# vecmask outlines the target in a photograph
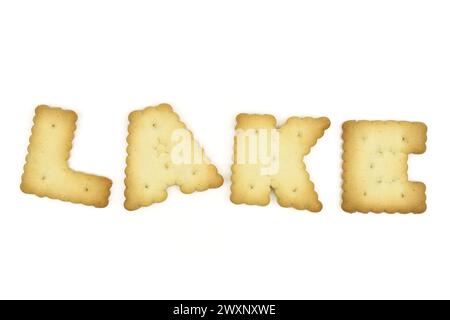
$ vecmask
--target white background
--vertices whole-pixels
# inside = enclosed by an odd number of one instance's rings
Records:
[[[327,298],[450,298],[449,134],[450,78],[450,3],[446,1],[67,1],[4,1],[0,3],[0,128],[1,143],[0,214],[0,298],[276,299]],[[333,124],[307,158],[308,168],[325,209],[317,214],[281,208],[273,201],[268,207],[234,206],[229,200],[229,179],[235,116],[242,112],[274,114],[282,124],[289,116],[328,116]],[[351,215],[340,210],[341,122],[352,119],[385,119],[423,121],[429,126],[427,154],[410,158],[410,178],[427,183],[428,211],[423,215]],[[163,102],[172,104],[227,180],[222,188],[188,196],[173,187],[166,202],[130,213],[123,209],[123,184],[126,152],[127,116],[131,111]],[[110,206],[102,210],[22,194],[19,188],[35,105],[46,104],[73,109],[80,115],[71,162],[72,168],[110,177],[114,181]]]

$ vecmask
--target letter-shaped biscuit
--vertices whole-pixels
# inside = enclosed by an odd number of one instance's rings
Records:
[[[403,213],[423,213],[426,209],[425,184],[418,182],[408,182],[408,154],[423,154],[426,150],[426,138],[427,126],[422,123],[387,121],[348,121],[343,124],[343,196],[342,209],[348,212]]]
[[[318,212],[322,209],[322,205],[311,181],[304,162],[304,158],[330,125],[329,118],[304,118],[292,117],[280,128],[276,129],[276,119],[270,115],[259,115],[239,114],[237,118],[236,132],[234,150],[234,162],[232,169],[231,201],[236,204],[244,204],[265,206],[269,204],[271,189],[273,189],[280,205],[284,207],[292,207],[296,209]]]
[[[162,104],[155,107],[149,107],[143,110],[132,112],[129,117],[128,155],[126,172],[125,209],[130,210],[136,210],[145,206],[164,201],[167,197],[167,188],[174,185],[178,185],[183,193],[191,194],[195,191],[204,191],[210,188],[219,188],[223,183],[223,177],[219,175],[215,166],[210,163],[203,150],[194,139],[192,134],[168,104]]]
[[[77,116],[75,112],[46,106],[39,106],[36,110],[28,152],[21,185],[21,190],[26,193],[44,197],[99,207],[107,207],[112,181],[106,178],[73,171],[69,168],[68,161],[76,128]]]

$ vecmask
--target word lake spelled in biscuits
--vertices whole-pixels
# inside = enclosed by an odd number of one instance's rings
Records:
[[[21,190],[26,193],[54,199],[98,207],[107,207],[112,181],[106,178],[74,171],[70,169],[68,164],[76,127],[77,116],[76,112],[45,106],[38,106],[35,112],[34,123],[22,179]]]
[[[426,209],[425,185],[420,182],[414,182],[408,181],[408,154],[423,154],[426,150],[426,136],[427,128],[425,124],[421,123],[389,121],[349,121],[343,124],[343,196],[342,209],[349,212],[423,213]]]
[[[223,183],[223,179],[215,167],[206,156],[204,151],[194,139],[192,134],[168,104],[162,104],[155,107],[150,107],[143,110],[132,112],[129,117],[128,155],[126,172],[125,209],[134,210],[156,203],[164,201],[167,197],[167,188],[174,185],[178,185],[181,191],[188,194],[198,191],[204,191],[210,188],[219,188]]]
[[[269,204],[271,190],[273,189],[280,205],[284,207],[292,207],[296,209],[317,212],[321,211],[322,206],[305,166],[304,157],[309,154],[311,149],[324,134],[325,130],[330,126],[329,118],[307,118],[291,117],[280,129],[276,128],[276,119],[270,115],[261,115],[239,114],[237,118],[236,132],[234,148],[234,161],[232,168],[231,201],[236,204],[244,204],[265,206]]]
[[[323,206],[305,165],[305,158],[330,126],[329,118],[291,117],[281,127],[277,127],[277,120],[273,115],[239,114],[236,118],[233,159],[231,170],[231,201],[235,204],[241,204],[265,206],[269,204],[272,189],[280,206],[315,212],[321,211]],[[408,181],[408,158],[410,154],[422,154],[426,151],[427,127],[424,123],[401,121],[361,121],[346,121],[342,126],[343,135],[342,209],[347,212],[402,213],[422,213],[427,210],[425,183]],[[182,192],[188,194],[222,186],[224,180],[186,126],[168,103],[132,112],[129,116],[127,156],[125,174],[125,208],[130,211],[165,201],[168,196],[167,189],[172,186],[178,186]],[[70,168],[68,162],[76,129],[77,115],[74,111],[43,105],[36,107],[34,121],[20,187],[24,193],[102,208],[108,205],[112,181],[107,178],[75,171]]]

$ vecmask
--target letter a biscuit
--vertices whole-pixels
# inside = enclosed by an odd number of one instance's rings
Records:
[[[234,150],[234,162],[232,169],[231,201],[236,204],[244,204],[265,206],[269,204],[271,190],[273,189],[280,205],[284,207],[292,207],[299,210],[308,210],[314,212],[321,211],[322,205],[311,181],[304,162],[304,158],[330,125],[329,118],[304,118],[292,117],[280,128],[276,129],[276,119],[270,115],[259,115],[239,114],[237,118],[236,132]]]
[[[167,197],[167,188],[174,185],[178,185],[183,193],[189,194],[198,191],[202,191],[212,188],[219,188],[223,183],[223,178],[218,173],[216,168],[204,154],[203,150],[194,139],[192,134],[168,104],[162,104],[155,107],[150,107],[143,110],[132,112],[129,117],[128,155],[126,172],[125,209],[134,210],[156,203],[164,201]]]
[[[426,209],[425,185],[420,182],[414,182],[408,181],[408,154],[423,154],[426,150],[426,136],[427,128],[425,124],[421,123],[389,121],[348,121],[343,124],[343,196],[342,209],[348,212],[403,213],[423,213]]]
[[[112,181],[106,178],[73,171],[69,168],[68,161],[76,128],[77,116],[75,112],[46,106],[39,106],[36,110],[28,152],[20,189],[27,194],[34,194],[40,197],[44,197],[99,207],[107,207]]]

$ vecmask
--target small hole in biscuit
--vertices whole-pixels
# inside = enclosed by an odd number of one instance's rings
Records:
[[[402,142],[406,142],[407,140],[405,136],[402,137]]]
[[[401,195],[401,198],[405,198],[405,194],[403,192]]]
[[[380,148],[378,151],[378,154],[383,155],[383,152]]]
[[[89,190],[90,189],[86,187],[85,190],[85,192],[88,192]]]
[[[302,136],[302,132],[298,132],[297,135],[298,138],[301,138]]]
[[[52,128],[56,128],[56,125],[54,124],[51,125]]]
[[[370,164],[370,169],[374,169],[374,164]]]
[[[364,192],[363,195],[365,198],[367,196],[367,192]]]
[[[165,169],[169,169],[170,168],[170,164],[169,163],[165,163],[164,167],[165,165]]]
[[[252,191],[254,189],[254,185],[252,184],[250,184],[249,187]]]
[[[145,189],[149,189],[149,185],[145,185]]]
[[[153,122],[152,125],[152,127],[156,129],[158,126],[156,122]]]
[[[378,182],[376,183],[381,184],[382,183],[382,179],[380,179],[376,181]]]
[[[197,173],[197,171],[195,170],[194,171],[193,169],[192,174],[194,177]]]
[[[42,181],[46,180],[46,177],[45,176],[42,176],[41,180],[44,180]]]
[[[297,191],[297,188],[295,188],[291,191],[294,193],[298,192]]]

